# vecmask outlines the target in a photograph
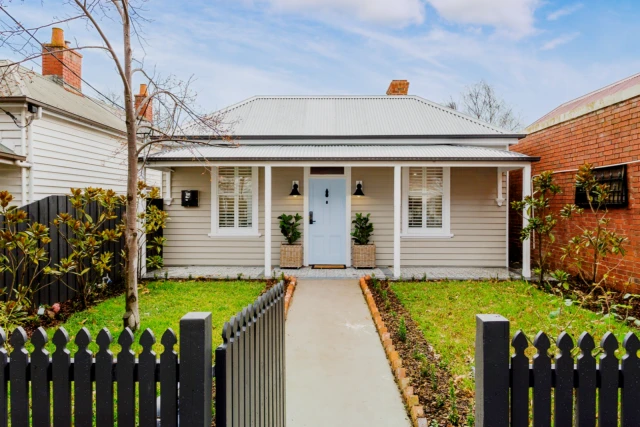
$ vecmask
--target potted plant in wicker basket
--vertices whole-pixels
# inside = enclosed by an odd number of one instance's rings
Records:
[[[299,268],[303,266],[303,246],[295,243],[300,239],[301,235],[300,231],[298,230],[302,216],[297,213],[294,215],[288,215],[284,213],[277,218],[280,220],[280,229],[282,234],[285,238],[286,242],[281,243],[280,254],[280,268]]]
[[[353,238],[352,253],[352,266],[355,268],[374,268],[375,266],[376,249],[375,244],[369,242],[374,229],[373,224],[370,223],[370,214],[364,215],[361,213],[356,213],[356,217],[352,222],[354,225],[354,230],[351,234]]]

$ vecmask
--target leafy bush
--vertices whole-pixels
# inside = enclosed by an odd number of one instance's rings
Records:
[[[373,235],[374,227],[370,222],[370,213],[365,216],[361,213],[356,213],[356,218],[352,220],[352,224],[354,224],[354,230],[351,234],[356,245],[368,245],[371,235]]]
[[[0,304],[0,322],[5,328],[10,325],[15,325],[29,313],[34,311],[33,302],[33,297],[36,292],[51,284],[42,280],[44,275],[49,274],[51,270],[49,266],[50,262],[46,248],[51,240],[49,236],[49,228],[42,224],[36,222],[32,223],[26,211],[20,209],[16,206],[9,206],[14,197],[7,191],[0,191],[0,216],[4,217],[0,231],[0,250],[5,250],[4,254],[0,254],[0,273],[9,273],[9,280],[0,291],[0,295],[9,300]]]
[[[59,213],[53,222],[56,227],[61,238],[68,243],[70,250],[69,256],[61,259],[55,266],[53,273],[60,276],[62,283],[70,287],[64,278],[64,274],[70,274],[76,277],[76,287],[83,309],[93,299],[102,286],[102,278],[106,273],[111,271],[113,257],[113,253],[102,249],[107,242],[116,242],[122,237],[122,228],[111,229],[106,227],[106,222],[117,218],[116,209],[124,204],[124,196],[119,196],[112,190],[104,190],[100,188],[72,189],[69,198],[73,209],[73,213]],[[95,219],[90,213],[90,205],[99,204],[100,212]]]
[[[608,213],[606,202],[610,194],[609,186],[598,181],[593,172],[592,164],[586,163],[580,167],[576,176],[576,187],[583,190],[587,196],[588,204],[587,215],[589,220],[584,225],[577,225],[580,233],[572,238],[563,250],[562,261],[568,260],[582,281],[589,284],[595,284],[601,281],[606,281],[609,271],[605,272],[601,278],[600,269],[603,264],[604,259],[610,256],[624,257],[626,250],[624,246],[628,240],[609,228],[610,219]],[[561,212],[561,216],[565,219],[570,219],[577,215],[584,215],[586,210],[572,204],[564,207]]]
[[[550,245],[555,242],[555,236],[553,231],[557,223],[557,218],[555,213],[551,209],[551,203],[554,197],[561,192],[560,187],[553,182],[553,173],[550,171],[546,171],[534,177],[532,181],[533,187],[533,194],[524,198],[524,200],[512,202],[511,206],[515,210],[522,216],[524,210],[529,217],[527,225],[522,229],[520,239],[523,241],[529,239],[535,239],[536,245],[536,250],[534,253],[536,272],[539,276],[539,284],[542,285],[548,268],[548,259],[551,254]]]
[[[139,250],[138,259],[140,264],[138,271],[141,271],[142,253],[142,239],[151,234],[165,228],[169,219],[167,212],[152,204],[147,204],[146,209],[142,212],[138,213],[138,217],[140,225],[138,234],[139,244],[138,243]],[[166,237],[157,236],[152,239],[146,241],[146,247],[148,251],[146,259],[147,267],[152,270],[163,267],[162,249],[166,243]],[[157,187],[149,186],[143,181],[138,181],[138,196],[140,200],[156,199],[160,198],[160,191]]]
[[[280,220],[280,229],[282,234],[286,239],[288,244],[291,245],[300,239],[301,235],[300,231],[298,230],[302,216],[297,213],[294,215],[288,215],[284,213],[277,218]]]

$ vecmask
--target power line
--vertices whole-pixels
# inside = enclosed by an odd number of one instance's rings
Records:
[[[115,106],[123,110],[125,109],[98,90],[92,85],[73,70],[55,55],[53,55],[53,51],[48,48],[42,43],[27,29],[8,12],[4,9],[6,8],[0,6],[0,10],[1,10],[12,20],[32,39],[37,43],[39,47],[44,47],[51,55],[54,58],[64,67],[77,77],[84,83],[105,99],[110,102]],[[105,108],[105,106],[99,103],[95,100],[90,97],[86,97],[97,105],[119,118],[123,118],[113,111]]]

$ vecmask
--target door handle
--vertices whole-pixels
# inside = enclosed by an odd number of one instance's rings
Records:
[[[313,211],[310,211],[309,214],[309,224],[314,224],[316,221],[313,220]]]

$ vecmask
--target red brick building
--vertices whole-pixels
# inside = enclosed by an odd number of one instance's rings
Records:
[[[561,185],[563,193],[555,198],[554,208],[559,209],[563,204],[575,202],[576,194],[574,177],[578,167],[587,162],[591,163],[598,169],[616,174],[625,174],[620,182],[626,184],[626,196],[620,193],[621,206],[609,206],[612,227],[629,239],[626,258],[614,269],[614,280],[619,284],[629,281],[640,291],[640,73],[561,105],[535,122],[527,128],[528,136],[510,149],[531,156],[541,156],[541,161],[532,164],[532,177],[546,170],[554,171],[556,182]],[[518,260],[522,253],[519,232],[523,222],[517,212],[510,211],[510,260]],[[579,231],[569,222],[560,221],[556,229],[557,240],[553,248],[553,262],[558,263],[562,247]],[[510,172],[509,201],[520,199],[522,194],[521,171]],[[612,259],[610,266],[619,262]]]

